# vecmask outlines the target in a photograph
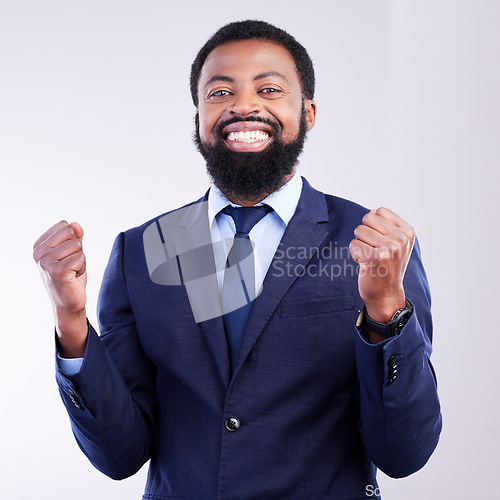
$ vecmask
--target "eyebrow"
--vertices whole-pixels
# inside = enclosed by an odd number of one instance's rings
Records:
[[[205,89],[212,83],[216,81],[234,82],[234,79],[230,77],[222,75],[216,75],[211,78],[210,79],[204,86]]]
[[[285,76],[280,73],[273,71],[262,73],[255,76],[254,81],[263,79],[274,76],[282,79],[288,82],[288,80]],[[230,83],[234,82],[234,79],[228,76],[222,75],[214,75],[204,86],[205,90],[212,82],[219,81],[230,82]]]
[[[269,71],[271,72],[262,73],[258,75],[254,78],[254,81],[267,78],[273,76],[278,77],[288,82],[288,80],[283,74],[273,71]]]

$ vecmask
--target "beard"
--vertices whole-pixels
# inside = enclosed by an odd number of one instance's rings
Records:
[[[229,200],[261,200],[281,187],[287,181],[286,176],[291,174],[303,149],[307,133],[306,111],[304,106],[301,113],[299,132],[297,136],[291,143],[284,143],[282,139],[282,125],[277,121],[256,117],[250,117],[243,119],[236,117],[218,124],[215,130],[217,138],[216,142],[213,146],[202,142],[199,132],[198,118],[196,118],[196,127],[194,135],[194,141],[198,150],[205,159],[208,173],[212,180]],[[249,121],[265,123],[272,128],[272,140],[264,150],[256,152],[239,152],[231,150],[224,142],[222,131],[230,123]]]

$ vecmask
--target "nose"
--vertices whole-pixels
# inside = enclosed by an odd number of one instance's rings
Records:
[[[262,107],[259,102],[259,98],[257,94],[253,91],[249,89],[241,90],[235,97],[232,103],[232,106],[229,111],[232,115],[236,115],[244,117],[252,115],[257,114],[262,111]]]

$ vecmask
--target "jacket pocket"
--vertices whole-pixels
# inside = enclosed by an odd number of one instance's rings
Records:
[[[350,295],[348,296],[343,296],[312,300],[288,302],[282,302],[280,308],[279,314],[281,318],[288,317],[295,317],[319,314],[352,310],[355,302],[355,296]]]

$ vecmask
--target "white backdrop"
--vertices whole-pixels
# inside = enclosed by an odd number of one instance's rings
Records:
[[[498,279],[498,169],[500,158],[500,2],[495,0],[352,0],[265,2],[170,2],[166,0],[0,0],[0,112],[1,218],[0,301],[1,323],[0,376],[0,498],[17,499],[140,499],[145,481],[146,468],[131,479],[116,483],[97,472],[77,448],[54,382],[52,312],[31,254],[33,241],[48,227],[62,218],[79,221],[86,231],[85,244],[89,273],[89,316],[94,323],[98,288],[115,234],[200,196],[208,186],[204,165],[191,142],[194,112],[188,89],[189,67],[198,49],[216,29],[227,22],[247,18],[265,19],[287,30],[307,47],[316,65],[318,119],[306,145],[300,170],[316,188],[373,207],[387,205],[409,221],[418,233],[433,295],[435,325],[434,356],[445,423],[440,444],[424,470],[398,481],[379,475],[385,498],[500,498],[498,447],[499,382]]]

